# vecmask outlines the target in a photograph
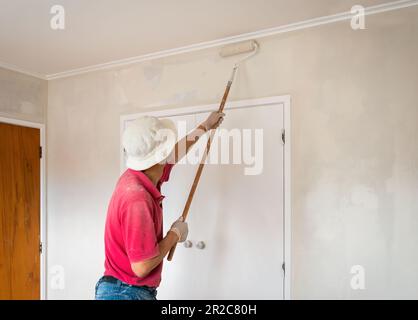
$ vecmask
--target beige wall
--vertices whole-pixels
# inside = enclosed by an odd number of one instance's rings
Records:
[[[292,293],[294,298],[418,298],[418,233],[418,150],[417,146],[418,96],[418,6],[407,9],[367,17],[367,30],[352,31],[348,21],[261,39],[261,52],[240,71],[231,94],[232,100],[287,94],[292,95],[292,232],[293,283]],[[48,265],[51,270],[58,265],[64,267],[66,279],[65,290],[48,289],[49,298],[92,298],[95,282],[103,270],[103,229],[108,201],[119,174],[119,115],[151,108],[187,106],[218,102],[234,60],[223,60],[218,57],[218,50],[212,49],[130,66],[51,81],[49,85],[48,121]],[[366,269],[366,291],[350,290],[350,267],[361,264]]]
[[[48,97],[47,95],[48,85],[47,81],[2,68],[0,66],[0,116],[42,123],[44,123],[46,114],[46,109]]]

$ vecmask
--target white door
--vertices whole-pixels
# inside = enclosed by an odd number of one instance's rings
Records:
[[[218,130],[218,135],[224,136],[224,143],[215,138],[211,153],[221,150],[219,157],[230,155],[229,164],[209,164],[205,167],[189,213],[189,239],[194,245],[190,248],[178,245],[172,262],[164,261],[163,279],[158,294],[159,299],[283,299],[284,282],[282,268],[284,257],[284,182],[283,147],[281,136],[284,125],[282,104],[276,104],[226,110],[226,118],[221,127],[230,131]],[[169,227],[171,222],[181,214],[198,165],[181,164],[174,167],[169,182],[163,185],[165,230]],[[205,113],[171,118],[175,121],[187,121],[188,131],[205,119],[206,114]],[[204,148],[206,141],[202,138],[196,148]],[[198,249],[196,245],[201,241],[206,245],[203,249]],[[234,136],[227,146],[228,135]],[[233,154],[234,146],[238,153]]]

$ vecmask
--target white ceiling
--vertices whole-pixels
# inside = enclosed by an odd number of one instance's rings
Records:
[[[49,75],[155,52],[223,38],[332,14],[349,11],[352,5],[357,4],[368,6],[391,2],[390,0],[0,0],[0,63],[11,65],[26,71],[42,75]],[[56,4],[64,5],[66,26],[65,30],[54,31],[50,27],[50,8]]]

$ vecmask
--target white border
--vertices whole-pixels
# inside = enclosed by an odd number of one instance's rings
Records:
[[[1,117],[0,118],[0,123],[4,123],[26,127],[35,128],[40,130],[40,145],[43,151],[42,157],[40,160],[40,198],[40,241],[42,242],[43,248],[40,259],[40,294],[41,300],[46,300],[46,284],[47,280],[46,273],[47,263],[46,265],[47,239],[47,225],[46,202],[46,168],[45,163],[46,156],[45,129],[45,125],[40,123],[31,122],[12,118]]]
[[[278,104],[283,105],[283,127],[286,132],[286,142],[284,146],[284,202],[283,206],[284,214],[284,243],[283,258],[286,266],[284,280],[284,300],[291,300],[291,151],[290,146],[291,142],[290,138],[291,134],[290,127],[290,111],[291,99],[288,94],[283,96],[277,96],[262,98],[236,101],[228,102],[225,110],[241,108],[247,108],[256,106]],[[204,105],[172,109],[167,109],[155,111],[146,111],[132,114],[120,115],[120,141],[127,122],[144,115],[150,115],[158,117],[165,117],[185,115],[190,114],[203,113],[217,110],[220,104],[210,104]],[[124,171],[124,155],[122,145],[120,142],[120,171]]]
[[[124,59],[109,62],[66,71],[53,74],[45,75],[43,78],[50,80],[72,76],[95,71],[108,69],[157,59],[174,55],[232,44],[244,41],[258,39],[270,36],[319,26],[348,20],[352,19],[353,15],[350,11],[311,19],[285,25],[224,38],[220,39],[167,50],[160,51],[152,53]],[[373,6],[365,7],[365,14],[366,16],[400,9],[418,5],[418,0],[401,0]]]

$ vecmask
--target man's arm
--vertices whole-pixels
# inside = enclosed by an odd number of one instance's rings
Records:
[[[165,237],[159,243],[159,249],[160,253],[157,257],[147,260],[139,262],[133,263],[131,265],[132,270],[137,276],[141,278],[145,277],[156,267],[162,262],[164,258],[170,250],[178,241],[178,237],[175,232],[169,231]]]
[[[183,242],[186,240],[188,233],[188,227],[186,222],[183,222],[181,218],[174,222],[169,231],[163,240],[158,243],[159,249],[159,255],[151,259],[134,263],[131,264],[131,268],[136,275],[141,278],[146,277],[153,269],[159,265],[170,250],[177,242]]]
[[[168,160],[169,162],[174,164],[179,162],[187,153],[191,148],[198,140],[198,139],[208,131],[216,128],[222,123],[225,113],[212,112],[205,121],[196,128],[191,132],[180,140],[177,143],[173,151]]]

